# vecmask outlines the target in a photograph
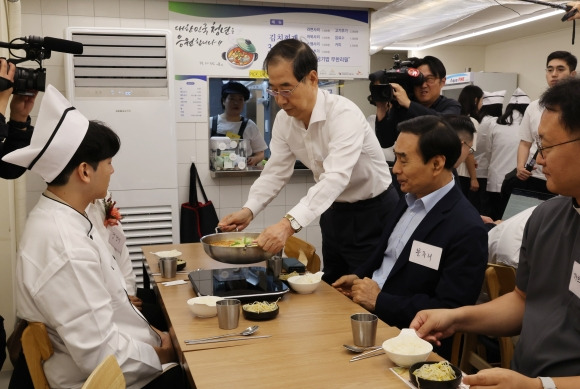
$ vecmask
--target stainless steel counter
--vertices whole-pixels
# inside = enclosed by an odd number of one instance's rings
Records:
[[[219,171],[211,170],[210,173],[212,178],[231,177],[257,176],[258,176],[263,169],[252,167],[249,166],[247,170],[223,170]],[[293,175],[312,175],[311,169],[294,169]]]

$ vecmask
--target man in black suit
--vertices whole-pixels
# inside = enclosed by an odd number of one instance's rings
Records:
[[[390,325],[407,328],[417,312],[428,307],[456,307],[475,303],[481,289],[487,262],[487,232],[478,213],[455,185],[452,172],[453,167],[461,152],[462,144],[456,133],[443,118],[433,116],[421,116],[399,124],[400,134],[394,148],[397,158],[393,170],[402,189],[406,194],[400,201],[386,224],[380,244],[371,257],[352,274],[341,277],[332,285]],[[435,351],[448,358],[450,354],[450,340]]]

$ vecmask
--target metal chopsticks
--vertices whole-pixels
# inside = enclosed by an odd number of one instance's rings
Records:
[[[262,338],[267,338],[272,336],[270,335],[260,335],[262,336],[240,337],[228,338],[218,339],[196,340],[185,340],[186,345],[193,345],[209,343],[224,342],[229,341],[248,340]]]
[[[350,362],[356,361],[376,356],[381,355],[385,353],[384,349],[382,347],[366,352],[365,352],[354,357],[350,359]]]

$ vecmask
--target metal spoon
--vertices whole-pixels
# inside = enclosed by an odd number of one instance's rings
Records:
[[[253,334],[258,330],[259,326],[255,325],[256,326],[251,326],[247,328],[243,331],[238,333],[232,333],[215,336],[190,340],[185,340],[185,344],[191,343],[195,343],[199,341],[203,341],[207,340],[216,339],[233,336],[248,336]]]
[[[344,347],[348,350],[355,353],[361,353],[365,351],[374,350],[382,348],[382,346],[376,346],[364,347],[352,345],[343,344]]]

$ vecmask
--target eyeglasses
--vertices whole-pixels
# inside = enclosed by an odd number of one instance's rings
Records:
[[[266,92],[271,96],[276,97],[279,95],[285,98],[289,98],[296,89],[302,82],[305,78],[304,76],[299,82],[292,90],[285,90],[275,91],[271,89],[266,89]]]
[[[468,147],[469,148],[469,152],[470,154],[474,154],[475,150],[472,146],[469,146],[466,142],[462,141],[461,140],[462,145],[464,145]]]
[[[429,76],[424,76],[423,81],[429,85],[433,85],[440,79],[432,75],[427,75]]]
[[[545,158],[544,150],[545,150],[558,146],[578,141],[580,140],[580,138],[578,138],[559,143],[554,145],[548,146],[543,147],[541,141],[540,137],[536,138],[536,143],[538,151],[542,158]]]

